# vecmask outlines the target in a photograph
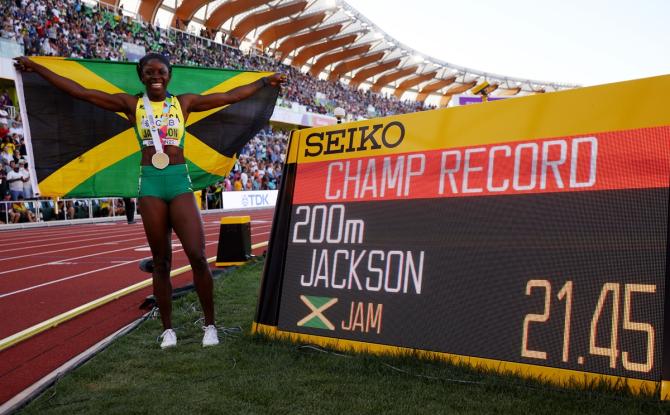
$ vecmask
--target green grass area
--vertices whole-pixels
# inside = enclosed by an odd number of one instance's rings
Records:
[[[159,320],[149,320],[50,388],[20,412],[30,414],[58,413],[235,414],[439,414],[446,413],[469,414],[654,414],[670,412],[670,405],[646,397],[642,398],[596,386],[586,390],[567,390],[509,376],[486,374],[441,362],[421,361],[408,357],[381,357],[330,352],[301,345],[272,341],[249,334],[254,314],[262,265],[259,261],[235,271],[216,281],[217,316],[225,327],[241,326],[243,332],[221,337],[222,345],[204,350],[200,345],[202,332],[196,320],[200,317],[196,296],[192,293],[176,302],[173,313],[179,342],[176,348],[162,352],[156,339],[161,330]]]

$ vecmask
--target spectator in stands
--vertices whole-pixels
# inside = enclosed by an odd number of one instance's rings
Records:
[[[261,189],[266,190],[277,190],[277,184],[274,180],[270,180],[270,178],[266,175],[267,176],[263,176],[263,182],[261,185]]]
[[[111,204],[109,200],[109,199],[104,198],[106,199],[101,199],[99,203],[100,209],[100,216],[105,217],[111,216],[112,209],[111,208]]]
[[[246,186],[249,178],[247,173],[245,169],[241,169],[240,174],[240,181],[241,179],[242,188],[246,189]]]
[[[9,185],[7,181],[7,174],[4,168],[0,168],[0,195],[2,195],[9,194],[11,198],[11,194],[9,190]]]
[[[8,182],[12,200],[16,201],[20,197],[24,198],[23,189],[23,177],[19,171],[19,166],[12,160],[10,163],[10,170],[7,174],[7,182]]]
[[[125,208],[122,199],[116,199],[114,205],[114,215],[117,216],[124,216],[125,214]]]
[[[21,174],[23,183],[23,190],[24,198],[29,199],[33,198],[32,186],[30,178],[30,174],[26,160],[20,159],[18,164],[19,166],[19,173]]]
[[[13,140],[6,134],[2,137],[2,141],[0,144],[0,150],[9,154],[13,157],[14,152],[16,148],[16,146]]]
[[[15,133],[13,137],[16,142],[18,139],[18,146],[19,154],[22,156],[20,157],[25,159],[27,156],[27,149],[26,147],[24,138],[22,137],[19,138]]]
[[[14,149],[15,147],[13,143],[10,143],[9,137],[4,137],[2,144],[2,150],[0,156],[4,165],[8,165],[9,163],[14,161]]]
[[[3,224],[14,223],[18,223],[18,215],[12,210],[11,195],[8,190],[3,194],[3,198],[0,202],[0,222]]]
[[[20,119],[20,115],[17,111],[15,119],[11,120],[9,124],[10,128],[9,129],[9,133],[16,142],[18,139],[23,137],[23,130]]]
[[[221,186],[212,185],[207,188],[207,209],[221,209]]]
[[[8,92],[5,88],[0,96],[0,107],[9,106],[13,106],[13,102],[10,97]]]
[[[261,178],[259,174],[259,173],[258,169],[254,174],[251,181],[252,181],[252,190],[258,191],[256,190],[261,190]]]
[[[7,118],[2,118],[0,121],[0,139],[4,140],[8,135],[9,133],[8,122]]]
[[[16,215],[14,218],[15,220],[13,223],[21,222],[19,221],[35,222],[35,215],[26,205],[24,201],[24,197],[21,195],[19,195],[18,199],[13,203],[12,208]]]
[[[15,148],[13,156],[13,161],[18,165],[22,159],[20,152],[20,150],[16,149]],[[16,148],[16,146],[14,147]]]
[[[75,213],[75,209],[72,202],[68,200],[64,203],[63,201],[58,201],[57,205],[58,209],[57,219],[64,220],[68,219],[69,220],[74,219]]]

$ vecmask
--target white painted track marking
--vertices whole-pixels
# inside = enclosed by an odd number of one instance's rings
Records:
[[[61,278],[57,280],[51,281],[11,292],[0,294],[0,298],[2,298],[50,285],[69,280],[98,272],[132,263],[138,262],[143,259],[151,257],[144,257],[146,258],[135,259],[114,264],[110,266],[89,271],[71,276]],[[270,232],[263,232],[261,233],[252,234],[251,236],[267,235]],[[218,240],[204,244],[207,246],[218,243]],[[179,252],[184,252],[182,248],[177,250],[173,250],[173,254]],[[126,248],[122,250],[133,249],[131,248]]]

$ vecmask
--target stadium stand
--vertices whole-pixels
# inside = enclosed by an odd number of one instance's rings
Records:
[[[342,106],[352,118],[380,116],[411,112],[433,107],[410,101],[401,101],[393,96],[385,96],[371,92],[351,89],[339,82],[321,80],[261,54],[244,54],[239,49],[219,43],[205,37],[200,37],[172,28],[164,29],[142,21],[137,21],[104,7],[92,7],[78,1],[17,0],[14,4],[10,3],[0,7],[5,23],[0,34],[4,38],[13,39],[23,46],[26,55],[48,55],[90,59],[127,60],[122,44],[128,42],[141,46],[147,51],[154,51],[168,55],[175,64],[267,71],[275,71],[286,73],[291,81],[283,90],[281,98],[285,101],[298,103],[305,106],[309,111],[324,114],[331,113],[336,106]],[[206,29],[200,34],[211,37]],[[324,100],[317,100],[316,96],[324,96]]]

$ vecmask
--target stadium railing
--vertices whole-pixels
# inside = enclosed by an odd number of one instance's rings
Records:
[[[115,197],[108,198],[81,198],[59,199],[62,204],[57,214],[53,199],[37,199],[25,200],[21,201],[35,216],[35,224],[41,223],[43,225],[50,224],[88,222],[100,222],[122,220],[126,219],[125,213],[117,214],[115,206],[119,205],[125,207],[121,198]],[[243,191],[207,193],[201,201],[201,212],[220,212],[231,210],[262,208],[274,207],[277,191],[250,190]],[[12,209],[12,205],[18,201],[0,201],[0,221],[5,223],[0,225],[0,229],[31,226],[26,220],[22,220],[17,223],[9,223],[9,213]],[[66,214],[70,206],[74,207],[74,211],[71,218]],[[138,204],[135,203],[135,215],[139,214]],[[268,198],[268,193],[274,193],[273,198]],[[106,213],[104,207],[109,209]],[[264,203],[258,203],[259,199]]]
[[[115,207],[118,203],[123,204],[122,198],[93,198],[89,199],[59,199],[59,202],[63,202],[57,214],[54,201],[49,199],[33,200],[25,200],[21,202],[34,214],[37,222],[45,222],[84,219],[125,217],[125,215],[117,215]],[[18,201],[0,201],[2,216],[0,218],[5,224],[10,225],[9,220],[9,213],[12,209],[12,205]],[[74,208],[73,217],[67,217],[67,211],[70,205]],[[104,202],[108,203],[109,215],[103,215]],[[26,223],[24,220],[19,223]]]

